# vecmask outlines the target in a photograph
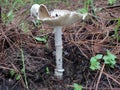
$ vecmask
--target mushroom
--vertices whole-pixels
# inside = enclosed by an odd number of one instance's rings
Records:
[[[33,4],[30,10],[31,18],[32,18],[32,22],[36,25],[35,19],[37,18],[39,21],[39,12],[38,14],[40,5],[38,4]]]
[[[49,25],[54,26],[55,41],[56,53],[56,62],[55,75],[57,78],[62,79],[63,75],[63,70],[64,72],[62,61],[63,63],[62,59],[63,61],[62,56],[62,51],[63,53],[62,48],[63,48],[62,43],[62,27],[68,25],[69,25],[80,20],[84,20],[88,14],[89,13],[83,14],[77,13],[76,11],[62,10],[56,9],[52,11],[48,12],[48,10],[46,6],[42,4],[41,4],[39,8],[39,19],[44,23]]]

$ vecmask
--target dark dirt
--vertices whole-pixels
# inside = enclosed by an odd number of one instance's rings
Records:
[[[77,22],[69,26],[63,27],[63,64],[65,70],[64,73],[63,80],[59,80],[54,77],[55,60],[54,51],[55,51],[54,44],[54,36],[52,33],[53,27],[42,24],[38,27],[35,27],[30,20],[29,13],[25,14],[31,6],[29,4],[28,7],[22,7],[18,13],[16,10],[16,18],[9,24],[5,25],[4,23],[0,23],[0,86],[1,90],[12,90],[25,90],[26,88],[23,74],[21,71],[22,67],[22,56],[21,49],[23,50],[25,62],[27,80],[29,86],[29,90],[73,90],[73,83],[77,83],[83,86],[83,90],[120,90],[120,42],[117,38],[113,37],[115,32],[114,29],[116,25],[117,20],[111,20],[114,18],[120,18],[120,1],[114,6],[109,6],[107,0],[95,0],[94,5],[98,8],[104,8],[95,14],[99,17],[97,19],[93,18],[88,21],[84,22]],[[107,66],[101,65],[104,71],[92,71],[89,69],[90,65],[90,58],[95,55],[99,53],[106,54],[107,49],[117,56],[117,63],[114,69]],[[61,9],[76,10],[83,7],[83,3],[78,0],[69,0],[67,4],[62,2],[56,3],[50,3],[48,6],[49,10],[56,8]],[[48,36],[47,42],[48,46],[47,47],[45,43],[36,41],[33,37],[38,36],[47,36]],[[26,34],[20,26],[20,21],[24,21],[27,25],[29,30]],[[16,73],[22,76],[20,80],[16,80],[15,77],[10,75],[10,71],[12,68]],[[47,66],[51,72],[48,75],[46,72]],[[92,15],[92,9],[90,6],[89,11]],[[98,79],[101,72],[102,72],[102,76],[101,76],[100,80]],[[120,35],[120,28],[118,32]],[[98,83],[98,87],[96,87],[97,85]]]

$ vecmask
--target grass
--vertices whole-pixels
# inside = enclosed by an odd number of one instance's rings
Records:
[[[28,33],[29,32],[28,25],[25,23],[23,21],[20,25],[21,29],[24,33]]]
[[[93,13],[96,17],[96,10],[95,9],[97,8],[95,8],[93,0],[87,0],[85,1],[84,2],[84,7],[80,9],[78,9],[78,12],[82,13],[85,14],[83,13],[88,13],[90,5],[92,8]]]
[[[14,17],[14,15],[13,10],[10,10],[7,14],[3,13],[2,14],[2,19],[3,23],[8,24],[13,21]]]
[[[118,17],[117,24],[114,30],[115,32],[115,34],[114,35],[118,42],[119,41],[120,41],[119,31],[120,23],[120,18],[119,19]]]
[[[108,0],[108,3],[111,5],[115,4],[117,0]]]
[[[26,83],[26,89],[29,90],[27,79],[25,67],[25,60],[23,50],[21,48],[20,52],[21,50],[21,53],[22,65],[23,66],[22,71],[24,75],[25,85]]]

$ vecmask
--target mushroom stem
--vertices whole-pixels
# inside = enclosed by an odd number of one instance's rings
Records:
[[[54,28],[55,40],[56,54],[56,62],[55,75],[58,79],[62,79],[63,75],[63,71],[64,71],[63,67],[62,54],[62,47],[63,49],[62,42],[62,26],[57,26],[55,27]]]

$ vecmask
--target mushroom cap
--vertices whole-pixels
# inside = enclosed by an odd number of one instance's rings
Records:
[[[38,14],[40,5],[38,4],[33,4],[30,10],[32,16],[37,18],[38,20],[39,18],[39,12]]]
[[[39,16],[40,20],[44,19],[45,18],[50,18],[50,16],[47,8],[44,4],[40,4],[39,11]]]
[[[69,25],[76,22],[80,20],[80,21],[85,19],[85,18],[88,14],[89,13],[83,14],[81,14],[74,11],[64,10],[55,9],[55,10],[48,12],[48,10],[46,6],[44,5],[40,5],[39,12],[39,16],[41,17],[39,17],[42,22],[49,25],[54,26],[62,26]]]

